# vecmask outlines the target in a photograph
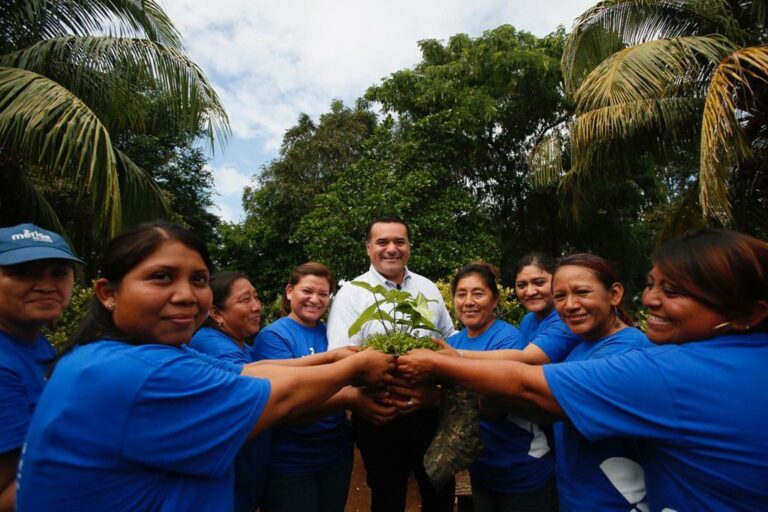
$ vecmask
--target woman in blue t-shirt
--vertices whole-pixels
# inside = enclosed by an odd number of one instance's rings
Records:
[[[277,422],[306,413],[358,377],[379,385],[392,379],[385,373],[394,366],[393,359],[372,351],[361,352],[336,363],[305,368],[265,365],[235,365],[201,354],[186,345],[206,317],[212,302],[208,281],[212,265],[205,244],[188,231],[170,223],[141,224],[117,236],[107,245],[89,312],[72,340],[74,347],[59,360],[31,421],[19,473],[18,511],[61,509],[87,511],[120,510],[184,510],[217,511],[233,509],[233,460],[245,441]]]
[[[44,377],[47,366],[55,355],[55,349],[47,339],[40,334],[43,327],[60,317],[68,305],[72,294],[76,264],[84,263],[74,256],[69,246],[61,236],[32,224],[22,224],[0,229],[0,397],[0,510],[14,510],[16,489],[16,472],[20,454],[31,418],[44,385]]]
[[[189,344],[191,348],[220,360],[239,365],[244,365],[253,362],[250,344],[260,328],[261,302],[255,289],[246,275],[238,272],[222,271],[211,275],[212,304],[204,326],[196,332]],[[265,471],[268,463],[271,446],[271,430],[267,430],[245,443],[235,459],[234,487],[235,491],[235,512],[252,512],[260,506],[263,494]]]
[[[636,328],[629,326],[630,321],[621,308],[623,287],[610,264],[602,258],[588,254],[573,254],[560,260],[553,275],[552,294],[557,312],[571,332],[579,337],[579,343],[565,356],[565,361],[576,361],[609,357],[639,348],[650,346],[646,336]],[[561,509],[566,511],[590,509],[612,511],[626,510],[642,503],[645,497],[645,485],[637,455],[631,443],[618,440],[591,442],[583,438],[569,421],[565,420],[554,424],[557,486]],[[414,369],[408,367],[416,362],[407,357],[398,361],[399,371],[413,373]],[[434,363],[440,355],[430,358],[426,368],[431,371]]]
[[[554,259],[542,253],[533,252],[521,257],[515,269],[515,290],[518,300],[528,312],[520,322],[519,331],[526,345],[515,349],[510,349],[487,351],[479,351],[467,350],[462,353],[463,357],[479,359],[505,359],[523,362],[529,364],[544,364],[563,361],[577,343],[581,341],[563,322],[555,309],[552,291],[552,276],[556,263]]]
[[[646,478],[648,509],[654,512],[665,510],[705,510],[744,511],[763,510],[768,502],[768,407],[763,392],[768,386],[768,244],[744,234],[706,228],[665,243],[655,251],[643,302],[648,312],[648,337],[658,346],[598,360],[538,367],[512,362],[471,362],[459,365],[454,358],[435,358],[430,354],[418,353],[398,361],[407,366],[409,358],[435,363],[433,370],[479,391],[514,398],[545,414],[568,419],[587,441],[629,437],[637,444]]]
[[[480,423],[483,451],[469,468],[471,478],[474,509],[480,512],[547,511],[556,510],[557,499],[554,484],[554,459],[545,436],[539,425],[517,416],[495,413],[484,416]],[[526,344],[517,329],[510,324],[495,318],[495,311],[499,298],[496,269],[484,262],[473,262],[460,269],[453,280],[451,287],[456,314],[464,326],[461,331],[447,339],[447,343],[457,350],[483,351],[512,349],[519,350]]]
[[[340,404],[336,411],[310,423],[279,427],[274,430],[272,455],[266,483],[263,507],[264,512],[277,511],[316,512],[344,512],[351,475],[353,456],[353,446],[349,424],[343,409],[344,404]],[[283,305],[284,317],[271,324],[259,333],[254,344],[255,360],[298,359],[326,353],[328,346],[325,324],[321,320],[326,313],[335,284],[330,269],[321,263],[309,262],[300,265],[291,272],[285,291]]]

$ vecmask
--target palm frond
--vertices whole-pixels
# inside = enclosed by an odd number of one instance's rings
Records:
[[[606,59],[591,72],[574,94],[577,114],[614,105],[677,95],[685,88],[696,95],[695,86],[707,82],[708,68],[712,69],[726,56],[737,48],[724,36],[712,35],[653,40],[618,51]]]
[[[720,12],[719,6],[713,7],[719,0],[709,1],[706,9],[697,8],[697,3],[684,0],[604,0],[591,8],[574,21],[574,26],[566,39],[561,64],[563,72],[566,95],[570,95],[579,87],[583,79],[593,71],[602,61],[623,48],[640,44],[657,39],[718,32],[719,24],[716,16],[712,16],[712,9]]]
[[[164,192],[150,174],[140,167],[127,155],[119,150],[115,150],[120,167],[120,185],[124,215],[130,215],[130,218],[123,218],[131,223],[149,220],[170,215],[170,205]]]
[[[625,150],[625,156],[635,151],[645,151],[650,147],[697,136],[696,126],[691,126],[691,120],[700,117],[703,100],[687,97],[669,97],[638,100],[595,109],[577,116],[572,126],[572,166],[575,172],[588,171],[594,160],[599,158],[608,147],[619,145]]]
[[[194,133],[200,125],[207,124],[209,133],[209,143],[213,144],[214,136],[224,141],[229,133],[227,116],[216,92],[200,68],[180,51],[148,40],[105,36],[66,36],[39,42],[25,49],[0,56],[0,65],[18,67],[46,75],[55,73],[57,80],[75,94],[87,95],[95,110],[107,114],[107,119],[116,119],[119,112],[123,123],[132,122],[143,123],[141,109],[146,106],[140,94],[126,94],[132,87],[143,86],[154,92],[172,115],[168,118],[180,124],[176,128]]]
[[[154,0],[26,0],[18,2],[4,14],[0,32],[12,42],[17,44],[26,41],[33,41],[73,34],[82,36],[94,33],[110,33],[123,36],[139,36],[180,50],[182,47],[180,34],[160,5]]]
[[[120,197],[116,163],[109,133],[97,117],[82,101],[61,85],[33,72],[16,68],[0,67],[0,144],[9,154],[18,156],[44,168],[57,172],[69,174],[92,190],[94,196],[101,199],[109,233],[118,232],[121,213]]]
[[[534,146],[529,155],[528,160],[529,165],[532,170],[532,181],[535,188],[544,188],[557,183],[564,172],[563,159],[563,149],[564,141],[559,131],[553,130],[546,135],[541,141]]]
[[[750,154],[750,148],[739,122],[739,110],[749,110],[750,97],[753,93],[753,84],[768,85],[768,45],[740,49],[727,57],[715,71],[705,102],[702,120],[700,183],[699,200],[705,214],[713,215],[726,222],[731,216],[731,205],[729,200],[726,181],[729,170],[736,161],[747,158]]]

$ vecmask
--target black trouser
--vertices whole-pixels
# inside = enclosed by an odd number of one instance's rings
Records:
[[[410,415],[401,417],[386,425],[376,426],[354,415],[352,419],[354,437],[362,456],[366,471],[367,482],[372,494],[371,512],[403,512],[405,508],[408,478],[412,471],[419,486],[423,512],[453,512],[455,483],[452,479],[439,493],[434,490],[426,474],[423,463],[423,457],[435,433],[438,415],[436,410],[416,412]]]

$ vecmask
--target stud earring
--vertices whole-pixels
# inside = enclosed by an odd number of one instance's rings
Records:
[[[113,312],[115,308],[115,304],[114,303],[110,303],[107,305],[107,309],[111,312]]]

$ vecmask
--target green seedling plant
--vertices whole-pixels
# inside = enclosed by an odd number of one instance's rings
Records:
[[[421,292],[414,298],[409,292],[395,289],[388,289],[382,285],[374,286],[362,281],[354,281],[350,284],[366,289],[374,295],[374,303],[363,311],[349,329],[347,333],[350,337],[358,333],[367,322],[380,322],[385,332],[372,335],[363,342],[363,346],[375,349],[396,356],[402,355],[413,349],[422,348],[438,350],[439,346],[429,337],[416,337],[414,333],[419,329],[438,331],[432,321],[432,313],[429,309],[429,303],[438,301],[426,298]]]

